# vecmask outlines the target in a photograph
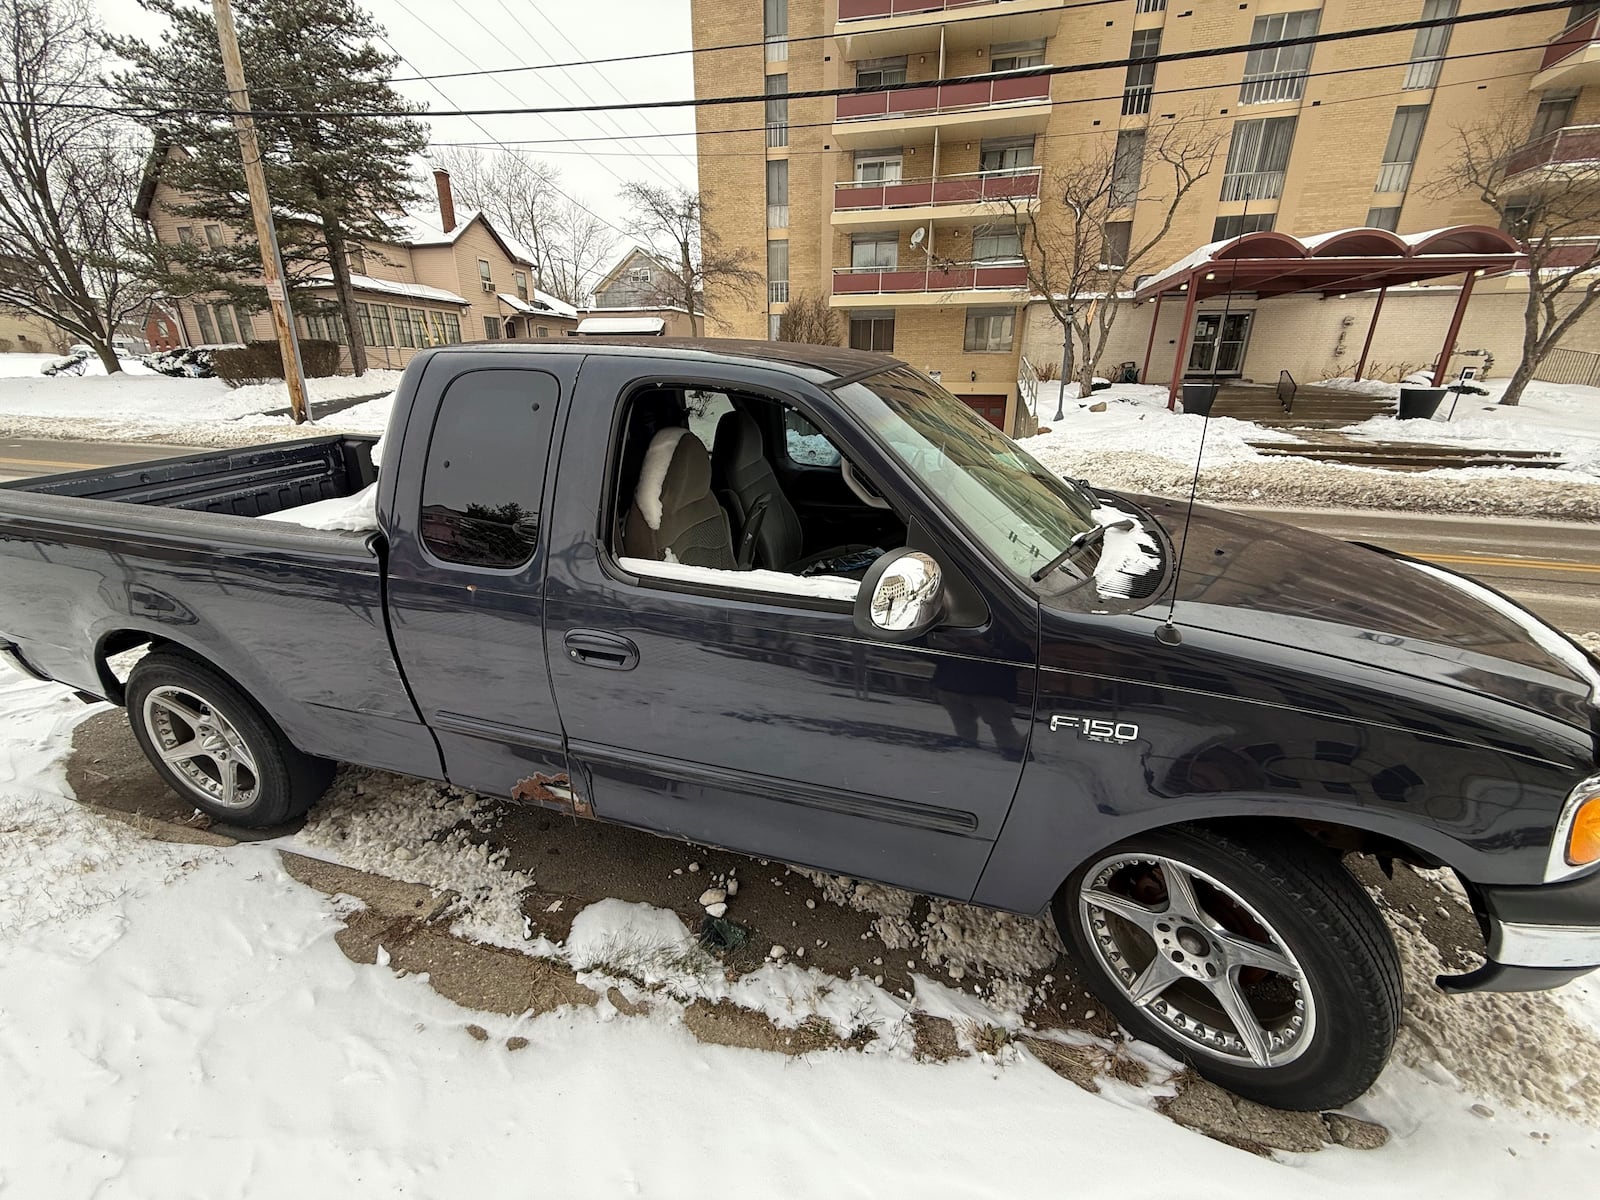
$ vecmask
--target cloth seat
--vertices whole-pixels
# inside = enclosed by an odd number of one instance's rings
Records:
[[[760,428],[752,416],[736,410],[724,414],[718,422],[712,454],[712,481],[718,497],[733,516],[736,536],[736,556],[741,569],[764,569],[804,574],[807,569],[837,559],[855,557],[873,548],[859,545],[839,546],[803,558],[804,535],[799,515],[785,496],[767,458]]]
[[[703,444],[684,427],[670,427],[657,430],[647,449],[624,526],[622,544],[624,556],[728,570],[737,568],[729,519],[711,489],[711,462]]]

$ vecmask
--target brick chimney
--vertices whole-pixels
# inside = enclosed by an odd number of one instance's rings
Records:
[[[453,231],[456,225],[456,218],[449,172],[442,168],[436,168],[433,173],[436,186],[440,216],[444,232],[447,234]]]

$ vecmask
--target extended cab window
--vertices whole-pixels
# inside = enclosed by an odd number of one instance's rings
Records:
[[[446,561],[490,568],[513,568],[525,564],[534,552],[541,497],[559,392],[554,376],[526,370],[486,370],[467,373],[452,382],[439,404],[423,479],[420,527],[422,540],[432,554]]]

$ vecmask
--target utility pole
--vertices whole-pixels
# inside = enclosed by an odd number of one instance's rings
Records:
[[[291,418],[296,425],[307,421],[309,414],[301,356],[275,228],[257,134],[250,109],[250,103],[230,0],[212,0],[232,109],[240,143],[247,185],[262,258],[263,276],[281,352],[290,399]]]

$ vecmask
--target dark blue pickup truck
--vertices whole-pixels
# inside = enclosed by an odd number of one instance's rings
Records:
[[[123,705],[152,764],[189,801],[232,824],[276,825],[313,805],[340,760],[438,780],[502,797],[1021,913],[1049,913],[1125,1026],[1244,1095],[1285,1107],[1328,1107],[1363,1092],[1387,1060],[1400,1014],[1400,965],[1382,916],[1340,862],[1352,851],[1455,871],[1481,918],[1489,959],[1476,972],[1439,981],[1450,990],[1552,987],[1600,964],[1600,673],[1582,649],[1494,591],[1428,564],[1212,509],[1123,495],[1055,477],[925,376],[886,356],[762,342],[451,346],[419,355],[404,376],[376,468],[371,439],[332,436],[18,483],[0,489],[0,652],[22,670]],[[374,528],[337,532],[254,518],[375,490]],[[149,646],[124,683],[107,660]]]

